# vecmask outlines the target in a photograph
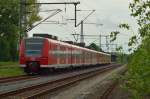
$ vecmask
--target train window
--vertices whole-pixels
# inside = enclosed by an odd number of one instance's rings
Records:
[[[29,56],[34,56],[42,54],[41,53],[41,51],[37,50],[26,50],[26,55]]]
[[[26,49],[31,50],[41,50],[42,44],[26,44]]]
[[[29,39],[25,39],[25,52],[27,56],[37,56],[41,55],[43,45],[44,41],[44,39],[39,38],[41,39],[37,38],[31,38]]]

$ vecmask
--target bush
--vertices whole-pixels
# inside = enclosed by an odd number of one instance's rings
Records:
[[[144,40],[142,44],[135,53],[131,56],[132,58],[132,59],[128,66],[128,73],[126,77],[126,85],[125,85],[127,89],[131,92],[134,99],[144,99],[144,97],[150,95],[150,37],[148,37],[148,38]]]
[[[9,40],[4,37],[2,37],[4,38],[0,37],[0,61],[17,61],[18,59],[17,43],[17,41],[15,40]]]
[[[2,38],[0,38],[0,61],[6,61],[10,60],[10,55],[9,48],[9,44],[6,39]]]

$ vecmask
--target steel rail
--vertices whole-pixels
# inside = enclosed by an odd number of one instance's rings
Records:
[[[22,76],[18,76],[10,77],[0,78],[0,84],[3,83],[8,83],[16,81],[24,80],[31,79],[39,77],[40,76],[33,76],[21,75]]]
[[[116,81],[112,83],[109,87],[108,89],[107,87],[107,89],[102,95],[100,98],[101,99],[108,99],[109,96],[116,87],[118,84],[118,82]]]
[[[14,98],[15,97],[19,98],[18,97],[25,99],[32,99],[36,97],[40,96],[46,93],[57,90],[58,89],[63,87],[68,86],[76,82],[80,81],[84,79],[86,79],[99,74],[100,73],[106,72],[108,70],[118,67],[118,65],[116,66],[112,65],[110,66],[109,66],[93,69],[90,71],[84,73],[74,74],[70,75],[70,76],[55,80],[44,83],[39,84],[30,86],[31,87],[26,87],[22,88],[12,91],[4,93],[0,93],[0,97],[10,96]]]

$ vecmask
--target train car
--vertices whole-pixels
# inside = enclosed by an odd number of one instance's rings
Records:
[[[85,66],[103,64],[110,64],[111,62],[111,57],[110,55],[105,53],[92,50],[74,45],[51,39],[42,37],[33,37],[31,38],[26,38],[21,41],[19,54],[19,58],[20,66],[25,69],[23,70],[28,74],[35,73],[39,73],[43,70],[59,68],[64,68],[81,66]]]

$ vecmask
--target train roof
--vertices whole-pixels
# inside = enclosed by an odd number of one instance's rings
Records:
[[[60,41],[47,38],[41,37],[32,37],[28,38],[24,38],[27,39],[37,39],[35,38],[42,39],[46,39],[51,42],[60,44],[66,46],[70,47],[68,46],[72,47],[85,50],[88,51],[102,54],[107,55],[111,55],[107,53],[106,53],[93,50],[86,48],[75,45],[64,42]]]

